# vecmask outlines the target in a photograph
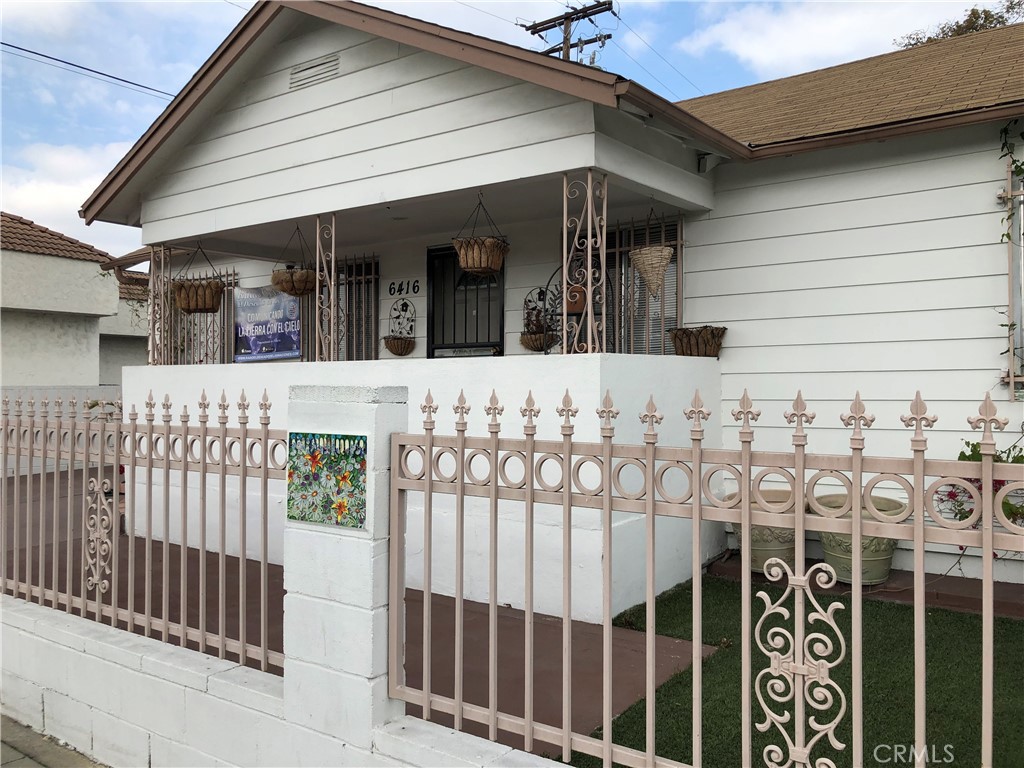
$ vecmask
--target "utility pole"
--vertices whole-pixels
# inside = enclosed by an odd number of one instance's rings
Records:
[[[588,39],[580,39],[575,42],[571,40],[573,23],[599,15],[606,12],[613,12],[613,0],[602,0],[578,9],[574,9],[562,15],[528,25],[522,25],[524,29],[534,35],[539,35],[545,32],[561,27],[562,39],[561,43],[541,52],[546,55],[560,51],[562,60],[569,61],[572,47],[577,47],[582,51],[584,46],[596,43],[602,43],[606,40],[611,38],[611,34],[603,33]]]

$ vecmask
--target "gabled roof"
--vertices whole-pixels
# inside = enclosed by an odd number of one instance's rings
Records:
[[[283,10],[289,9],[516,78],[612,108],[624,102],[725,155],[741,157],[749,152],[745,146],[637,83],[605,71],[562,60],[497,41],[346,0],[269,0],[256,4],[81,207],[79,214],[88,223],[95,221],[170,136]]]
[[[108,254],[92,246],[45,227],[25,218],[6,212],[0,212],[0,249],[35,254],[39,254],[100,263],[107,263],[112,257]]]
[[[939,41],[807,73],[679,102],[678,106],[755,149],[783,144],[792,152],[792,143],[910,125],[945,119],[1005,119],[1024,113],[1024,73],[1020,67],[1024,48],[1024,24],[1018,24]]]

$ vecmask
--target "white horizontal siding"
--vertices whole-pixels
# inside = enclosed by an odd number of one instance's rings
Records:
[[[201,235],[210,232],[288,218],[546,174],[568,167],[585,167],[594,163],[594,106],[556,92],[340,27],[328,25],[307,30],[277,46],[148,190],[143,205],[143,238],[148,242]],[[339,75],[308,87],[288,90],[289,72],[294,64],[331,53],[339,55]]]
[[[721,166],[716,172],[716,207],[707,214],[686,220],[684,321],[688,324],[709,323],[728,326],[721,358],[725,445],[735,444],[735,423],[728,414],[746,388],[762,412],[755,448],[784,448],[791,445],[792,428],[781,418],[799,389],[817,413],[812,449],[818,452],[845,452],[851,431],[838,422],[858,389],[877,420],[869,435],[870,452],[905,455],[909,437],[900,420],[918,389],[940,417],[931,446],[934,455],[955,455],[962,439],[972,437],[966,421],[989,391],[1015,433],[1000,437],[1000,443],[1016,440],[1024,406],[1009,402],[997,379],[1006,365],[1002,310],[1007,301],[1006,248],[1000,241],[1003,212],[995,197],[1005,183],[1005,163],[999,156],[999,125],[990,125],[764,162]]]

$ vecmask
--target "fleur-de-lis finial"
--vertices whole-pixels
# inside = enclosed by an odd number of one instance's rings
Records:
[[[147,416],[153,413],[156,405],[154,396],[152,390],[149,390],[147,397],[144,403],[147,410]]]
[[[247,417],[247,413],[249,406],[249,402],[246,395],[244,388],[241,392],[240,397],[238,404],[239,414],[239,418]]]
[[[655,427],[659,424],[663,422],[664,416],[657,409],[652,395],[651,395],[646,406],[645,410],[639,417],[641,422],[647,426],[645,434],[650,435],[655,435],[656,431]]]
[[[45,397],[40,400],[40,415],[46,418],[48,415],[49,400]]]
[[[20,396],[15,398],[15,415],[20,416],[22,411],[23,401]],[[74,398],[71,399],[74,400]]]
[[[226,396],[226,391],[222,389],[222,393],[218,403],[218,408],[222,414],[226,416],[229,406],[228,400]]]
[[[268,393],[266,389],[264,389],[261,399],[259,403],[259,408],[263,416],[269,417],[269,410],[271,409],[272,405],[269,399]]]
[[[984,428],[981,442],[989,442],[993,441],[992,429],[1003,430],[1008,423],[1008,419],[998,417],[996,407],[993,402],[989,393],[986,393],[985,399],[978,409],[979,416],[975,417],[968,417],[968,421],[971,427],[976,430]]]
[[[927,404],[923,400],[919,389],[910,405],[910,415],[901,416],[901,420],[906,427],[915,426],[915,431],[914,438],[923,438],[923,433],[922,427],[932,427],[938,421],[938,417],[927,413]]]
[[[698,388],[691,403],[691,407],[684,411],[684,416],[689,420],[694,422],[693,427],[693,431],[702,431],[702,421],[708,420],[712,413],[705,408]]]
[[[798,390],[797,395],[792,404],[792,410],[787,410],[784,414],[787,423],[796,425],[795,435],[804,435],[803,424],[811,425],[817,415],[813,412],[807,411],[807,406],[802,395],[802,391]]]
[[[0,406],[0,411],[4,416],[9,414],[10,399],[8,395],[4,395],[2,399],[2,406]]]
[[[494,389],[492,389],[492,393],[489,399],[488,404],[484,409],[486,415],[490,417],[490,424],[495,425],[499,424],[497,416],[504,414],[504,406],[500,404]]]
[[[850,407],[850,411],[841,415],[839,420],[847,427],[854,426],[853,438],[858,438],[862,437],[861,427],[870,428],[875,420],[875,416],[871,414],[866,414],[866,408],[862,400],[858,389]]]
[[[170,413],[172,405],[169,394],[165,394],[161,406],[164,413],[163,418],[164,421],[170,421],[171,417]]]
[[[539,416],[540,412],[540,408],[536,406],[532,393],[530,389],[524,406],[520,408],[521,415],[527,419],[525,427],[530,428],[534,427],[534,418]]]
[[[466,425],[466,416],[471,410],[471,406],[468,405],[464,394],[464,390],[460,389],[460,393],[458,397],[457,402],[453,407],[453,411],[457,415],[456,424],[457,428],[465,429]]]
[[[607,390],[602,402],[601,406],[595,411],[602,421],[601,426],[603,430],[608,430],[612,428],[612,420],[618,417],[620,412],[614,405],[610,394],[610,390]]]
[[[210,403],[204,387],[201,393],[201,396],[198,402],[198,406],[200,411],[200,421],[205,421],[207,417]]]
[[[730,411],[735,421],[742,421],[740,429],[741,435],[752,434],[753,430],[751,429],[750,422],[756,422],[761,415],[761,411],[753,408],[753,404],[746,387],[739,401],[739,408]]]
[[[58,417],[62,415],[63,406],[63,402],[64,402],[62,398],[56,398],[53,402],[54,408],[54,415]]]
[[[571,418],[576,417],[579,409],[574,405],[568,389],[566,389],[562,399],[560,407],[556,408],[556,414],[563,418],[563,427],[571,427]]]
[[[429,388],[423,403],[420,407],[421,412],[425,414],[424,426],[429,428],[434,426],[433,415],[437,412],[438,408],[432,396],[432,392]]]

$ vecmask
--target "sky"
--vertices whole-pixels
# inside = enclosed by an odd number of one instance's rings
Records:
[[[613,36],[602,48],[590,47],[598,66],[639,82],[668,99],[680,100],[808,71],[895,50],[893,38],[961,16],[973,3],[961,1],[846,0],[831,2],[695,2],[616,0],[617,17],[609,14],[579,23],[573,39],[609,32]],[[170,96],[75,70],[4,45],[0,59],[0,207],[119,256],[140,247],[139,229],[99,223],[86,227],[77,214],[83,202],[169,103]],[[242,0],[138,0],[134,2],[65,2],[0,0],[0,38],[4,43],[60,59],[169,94],[179,91],[253,4]],[[516,26],[563,14],[566,4],[552,0],[516,2],[477,0],[370,0],[373,5],[540,51],[561,39],[550,32],[546,42]]]

